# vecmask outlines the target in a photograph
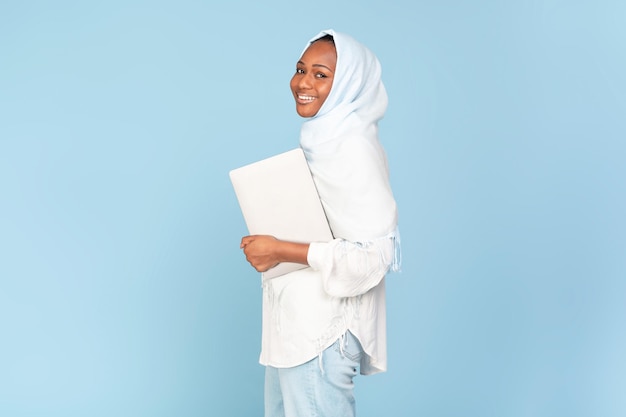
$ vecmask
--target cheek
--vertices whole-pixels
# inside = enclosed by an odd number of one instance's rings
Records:
[[[320,91],[320,98],[323,100],[319,100],[322,102],[322,105],[324,101],[325,102],[330,93],[331,89],[329,88],[331,87],[327,88],[322,91]]]

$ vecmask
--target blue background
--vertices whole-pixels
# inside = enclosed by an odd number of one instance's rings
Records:
[[[399,205],[404,258],[403,271],[388,278],[389,372],[357,380],[358,416],[622,416],[626,414],[626,30],[626,3],[619,1],[383,1],[294,2],[280,1],[134,1],[2,1],[0,20],[0,416],[261,416],[263,368],[259,364],[261,290],[259,276],[245,262],[237,244],[246,230],[228,178],[229,169],[296,147],[300,125],[287,84],[306,40],[326,27],[352,34],[380,56],[390,99],[388,114],[381,124],[381,138],[388,152],[393,186]]]

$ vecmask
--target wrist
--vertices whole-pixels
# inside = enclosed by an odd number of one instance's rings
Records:
[[[278,240],[277,242],[278,244],[276,253],[278,259],[280,263],[285,262],[298,263],[308,265],[307,259],[309,244],[300,243],[283,241]]]

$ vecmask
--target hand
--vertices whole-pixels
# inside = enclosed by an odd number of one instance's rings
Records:
[[[274,237],[269,235],[252,235],[243,237],[241,241],[240,248],[243,249],[247,261],[259,272],[264,272],[277,265],[280,261],[277,254],[280,241]]]

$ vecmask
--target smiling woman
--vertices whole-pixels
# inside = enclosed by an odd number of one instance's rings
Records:
[[[265,393],[265,417],[349,417],[355,415],[354,378],[358,372],[365,375],[383,372],[387,369],[385,310],[385,274],[399,268],[399,244],[396,205],[390,185],[385,153],[378,139],[377,126],[387,107],[387,95],[381,79],[380,63],[368,49],[347,35],[327,30],[311,40],[298,62],[290,84],[298,115],[307,118],[302,128],[300,141],[334,236],[333,240],[326,242],[291,242],[279,240],[272,236],[245,236],[240,243],[246,258],[257,271],[264,271],[282,262],[297,262],[309,267],[263,281],[263,330],[260,362],[266,366]]]

